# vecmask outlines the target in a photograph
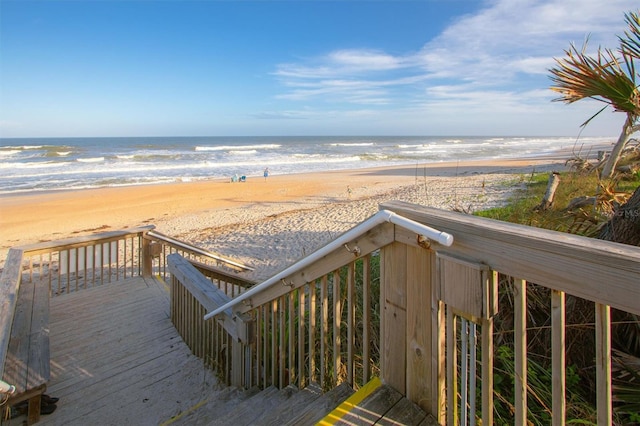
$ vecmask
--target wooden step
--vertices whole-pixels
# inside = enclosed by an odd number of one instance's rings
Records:
[[[211,424],[215,419],[225,415],[261,391],[257,387],[246,390],[242,390],[232,387],[225,387],[197,404],[189,409],[160,424],[160,426],[202,426]]]
[[[437,425],[434,419],[415,404],[402,396],[401,394],[391,387],[382,383],[379,378],[374,378],[368,383],[351,396],[325,417],[317,423],[322,426],[337,425],[360,425],[364,426],[377,424],[382,425]]]
[[[327,414],[337,407],[351,395],[355,392],[348,384],[344,383],[331,390],[302,409],[296,417],[282,424],[287,426],[312,425],[324,418]]]
[[[281,390],[271,387],[243,402],[241,406],[229,412],[224,416],[210,423],[212,425],[250,426],[259,425],[313,425],[353,393],[353,389],[345,384],[323,395],[318,385],[310,386],[300,391],[294,386],[289,386]]]
[[[261,417],[259,424],[266,426],[279,426],[299,416],[299,414],[311,404],[323,396],[321,388],[316,384],[312,384],[300,391],[296,386],[290,386],[284,389],[289,389],[294,393],[290,398]]]
[[[164,422],[160,426],[208,425],[229,426],[258,425],[272,426],[289,425],[311,425],[315,423],[336,407],[355,391],[349,386],[344,384],[324,394],[318,384],[313,384],[302,390],[292,385],[280,390],[273,386],[261,391],[256,388],[244,391],[230,387],[217,392],[190,409]]]
[[[282,402],[289,399],[293,393],[291,389],[286,388],[281,390],[274,386],[272,386],[246,400],[228,413],[213,420],[210,425],[222,426],[227,425],[233,425],[238,426],[255,424],[256,420]]]

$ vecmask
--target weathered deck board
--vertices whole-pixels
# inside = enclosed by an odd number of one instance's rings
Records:
[[[154,279],[135,278],[89,289],[51,299],[50,329],[51,353],[51,378],[47,393],[60,398],[57,411],[40,419],[42,425],[120,424],[157,425],[192,407],[220,389],[218,383],[211,371],[205,369],[201,360],[192,355],[171,323],[169,316],[168,293],[163,284]]]

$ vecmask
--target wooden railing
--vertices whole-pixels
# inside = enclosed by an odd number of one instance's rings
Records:
[[[148,241],[143,237],[154,226],[146,226],[119,231],[104,232],[87,236],[64,239],[22,246],[10,249],[8,258],[19,265],[18,269],[23,280],[35,281],[40,285],[49,286],[51,296],[55,296],[102,284],[142,275],[145,268],[149,269],[149,257],[144,255],[148,249]],[[21,256],[10,256],[13,251],[20,251]],[[5,264],[5,272],[10,266],[8,260]]]
[[[57,296],[91,287],[142,275],[149,257],[145,255],[149,241],[144,239],[144,234],[154,227],[146,226],[122,231],[106,232],[83,237],[79,237],[40,243],[12,248],[8,252],[0,279],[2,293],[8,295],[0,305],[0,377],[4,371],[4,367],[13,316],[20,286],[24,282],[32,282],[37,286],[47,286],[50,296]]]
[[[230,260],[218,257],[206,251],[153,231],[154,225],[140,227],[99,233],[84,236],[51,241],[11,248],[7,255],[0,279],[0,286],[7,289],[6,294],[12,295],[0,302],[0,375],[3,369],[13,313],[20,283],[25,281],[32,282],[39,286],[47,286],[52,297],[63,295],[83,289],[140,276],[150,276],[154,274],[170,279],[166,266],[166,256],[178,252],[189,257],[190,261],[216,286],[232,297],[240,293],[254,283],[233,270],[250,270],[246,266]],[[214,262],[218,267],[210,265]]]
[[[245,278],[242,273],[254,270],[249,266],[177,239],[153,230],[147,233],[145,237],[149,242],[147,252],[150,260],[147,264],[149,265],[149,274],[153,273],[158,275],[166,282],[171,282],[171,274],[167,259],[173,254],[177,254],[189,260],[211,283],[230,297],[234,297],[240,294],[247,288],[255,284],[253,280]]]
[[[402,388],[416,401],[425,396],[430,400],[429,411],[436,415],[441,423],[455,424],[468,412],[475,417],[476,412],[470,410],[471,381],[464,391],[464,378],[459,376],[467,359],[469,366],[479,364],[481,389],[478,405],[483,424],[494,424],[494,362],[497,358],[497,345],[513,347],[513,397],[506,401],[515,414],[507,423],[526,424],[529,403],[533,398],[528,363],[540,362],[528,353],[535,332],[548,331],[551,375],[551,403],[540,403],[553,424],[564,424],[567,414],[567,369],[565,355],[570,348],[566,346],[566,299],[591,301],[595,320],[589,324],[580,324],[580,329],[591,328],[595,376],[592,399],[596,401],[597,415],[591,421],[600,425],[612,423],[611,325],[610,308],[636,315],[640,313],[640,248],[550,231],[394,202],[382,206],[411,219],[426,223],[454,235],[455,243],[450,247],[438,247],[420,254],[422,266],[429,265],[422,275],[408,270],[407,289],[418,275],[429,276],[425,283],[430,289],[431,317],[420,321],[431,326],[425,348],[430,350],[431,370],[430,374],[420,374],[411,368],[385,377],[396,386]],[[545,289],[550,295],[549,302],[550,324],[533,324],[531,306],[526,297],[533,287]],[[468,351],[463,353],[459,335],[462,319],[477,325],[481,344],[475,359]],[[409,367],[426,360],[407,349],[417,344],[408,332],[402,345],[383,341],[383,345],[392,348],[388,360],[404,356]],[[410,253],[415,248],[415,235],[408,235],[400,230],[390,252]],[[513,299],[514,312],[498,311],[499,302]],[[422,391],[412,385],[413,374],[428,379]],[[410,300],[414,299],[408,291],[406,313],[411,318]],[[513,341],[507,342],[503,330],[511,330]],[[501,334],[493,334],[497,321],[501,321]]]
[[[567,394],[567,336],[566,300],[592,302],[593,320],[579,325],[593,337],[593,399],[598,413],[591,419],[581,419],[602,425],[612,424],[611,308],[632,315],[640,315],[640,248],[634,247],[397,202],[380,206],[403,216],[454,235],[454,244],[448,247],[427,241],[415,233],[391,224],[381,224],[312,264],[283,277],[281,281],[228,310],[215,320],[225,332],[203,333],[219,343],[210,343],[217,349],[204,357],[219,358],[222,350],[226,362],[218,362],[222,375],[237,385],[266,387],[293,384],[303,387],[314,380],[328,389],[344,381],[357,387],[375,374],[437,418],[441,424],[493,423],[497,420],[509,424],[525,425],[534,402],[553,424],[563,424],[568,417],[566,402],[574,397]],[[542,333],[547,333],[551,396],[548,402],[537,393],[529,379],[541,379],[530,367],[542,362],[527,350],[530,343]],[[534,324],[532,307],[526,296],[535,288],[548,292],[549,323]],[[228,297],[205,300],[184,331],[205,326],[202,314],[226,303]],[[500,392],[504,385],[494,386],[494,376],[514,380],[510,396]],[[501,418],[495,403],[506,405],[509,419]],[[194,298],[183,307],[175,304],[176,315],[187,307],[193,312]],[[191,285],[176,279],[174,285],[188,292]],[[505,309],[504,299],[510,301],[512,309]],[[495,363],[511,364],[511,371]],[[183,279],[189,281],[191,274],[182,274]]]
[[[390,224],[363,235],[358,241],[359,256],[345,249],[326,258],[321,268],[315,265],[282,282],[263,293],[251,299],[249,303],[226,312],[216,321],[222,328],[213,332],[218,343],[209,342],[210,321],[203,321],[204,314],[220,306],[231,298],[220,290],[214,298],[211,292],[202,300],[205,288],[212,288],[201,278],[196,278],[194,265],[186,265],[177,257],[169,256],[169,268],[173,277],[172,291],[184,300],[184,308],[177,304],[172,305],[172,317],[180,318],[183,339],[191,346],[198,347],[206,346],[212,350],[201,356],[206,360],[224,360],[225,369],[218,371],[231,384],[244,387],[259,386],[263,388],[273,385],[282,387],[294,383],[302,387],[311,382],[318,382],[327,390],[346,380],[356,386],[365,384],[373,374],[378,374],[379,345],[378,318],[379,294],[371,289],[380,287],[372,284],[372,277],[379,276],[379,254],[374,252],[382,239],[392,239]],[[221,336],[217,333],[223,329],[227,332]],[[198,315],[191,315],[197,309]],[[189,318],[185,327],[185,317]]]
[[[166,257],[173,253],[179,253],[196,265],[203,274],[207,276],[220,287],[225,287],[227,293],[232,297],[242,292],[243,289],[255,283],[242,277],[240,271],[249,271],[250,267],[154,231],[154,225],[135,228],[98,233],[86,236],[58,240],[22,246],[10,249],[10,253],[20,251],[21,256],[7,256],[19,263],[22,279],[33,281],[49,286],[52,297],[81,289],[134,277],[157,275],[168,281],[170,279],[166,264]]]

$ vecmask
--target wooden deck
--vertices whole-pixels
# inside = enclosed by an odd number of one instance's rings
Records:
[[[51,299],[50,330],[51,354],[51,380],[46,394],[61,398],[54,414],[42,416],[41,425],[157,425],[168,421],[174,416],[193,407],[220,388],[211,371],[205,369],[201,360],[192,355],[172,324],[169,317],[168,289],[165,284],[155,279],[134,278]]]

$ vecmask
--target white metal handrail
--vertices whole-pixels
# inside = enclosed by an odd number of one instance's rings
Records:
[[[445,232],[440,231],[387,210],[381,210],[374,215],[316,251],[263,282],[253,287],[227,303],[208,313],[204,317],[205,321],[246,300],[288,276],[295,273],[308,266],[366,232],[383,223],[388,222],[399,226],[416,233],[445,246],[451,246],[453,242],[453,236]]]

